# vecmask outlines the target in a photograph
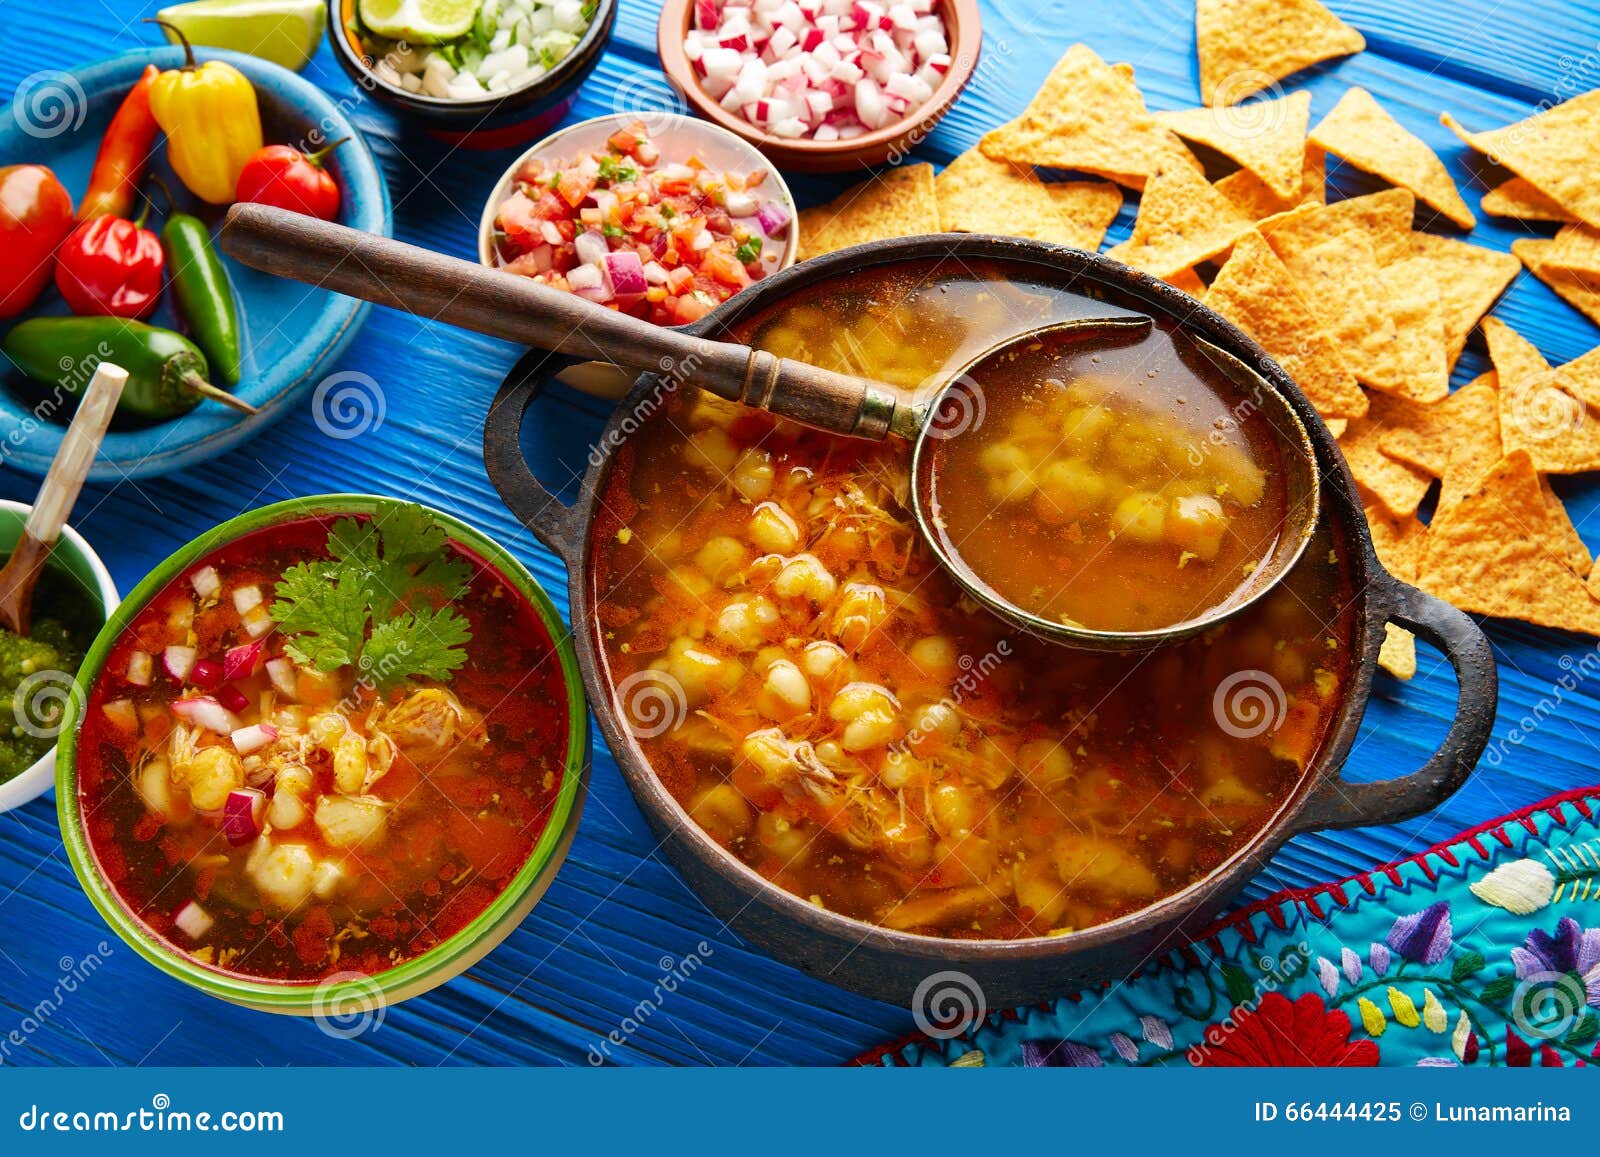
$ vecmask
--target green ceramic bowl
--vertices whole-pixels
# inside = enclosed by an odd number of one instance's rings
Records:
[[[566,629],[552,603],[530,573],[498,543],[447,514],[432,512],[452,538],[490,562],[535,610],[557,648],[567,699],[569,735],[560,794],[544,831],[524,867],[488,908],[451,938],[407,962],[374,975],[338,974],[319,983],[272,982],[202,965],[154,934],[123,902],[106,879],[87,838],[78,790],[77,748],[82,710],[120,633],[166,586],[195,560],[250,532],[311,516],[375,514],[398,504],[397,500],[373,495],[336,494],[294,499],[247,512],[198,537],[161,563],[129,594],[95,640],[77,677],[80,690],[58,743],[56,771],[57,805],[63,838],[71,863],[90,900],[112,927],[132,948],[166,974],[211,995],[253,1009],[343,1022],[427,991],[459,975],[503,941],[539,900],[564,860],[579,821],[589,768],[590,741],[587,710],[577,660]]]

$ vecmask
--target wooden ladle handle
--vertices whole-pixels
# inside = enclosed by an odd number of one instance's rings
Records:
[[[888,432],[896,406],[910,406],[910,399],[895,387],[810,366],[738,344],[713,341],[644,321],[519,276],[290,211],[244,202],[231,207],[220,235],[221,248],[244,265],[517,343],[660,375],[674,384],[691,383],[715,393],[835,433],[881,439]]]

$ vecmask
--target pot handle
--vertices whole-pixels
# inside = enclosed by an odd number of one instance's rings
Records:
[[[487,474],[507,507],[544,545],[561,557],[570,573],[575,573],[582,563],[584,538],[582,518],[577,509],[564,503],[534,476],[521,449],[521,433],[527,410],[556,376],[572,366],[585,362],[587,358],[531,349],[513,366],[489,407],[484,424],[483,451]]]
[[[1389,579],[1384,592],[1386,618],[1416,633],[1443,651],[1454,669],[1458,684],[1457,710],[1445,739],[1423,767],[1408,775],[1384,781],[1353,783],[1336,771],[1318,784],[1296,823],[1296,832],[1395,823],[1433,809],[1457,791],[1471,773],[1487,744],[1495,718],[1498,693],[1498,679],[1493,654],[1486,636],[1470,616],[1444,601],[1397,580]]]

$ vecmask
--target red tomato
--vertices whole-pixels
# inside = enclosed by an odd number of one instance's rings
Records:
[[[344,141],[340,140],[309,156],[285,144],[264,147],[252,156],[241,172],[236,189],[236,200],[270,205],[326,220],[336,219],[340,205],[340,192],[333,178],[323,167],[323,158]]]
[[[0,167],[0,317],[11,317],[29,307],[52,276],[57,248],[73,227],[74,211],[70,196],[50,169],[35,164]]]
[[[101,315],[135,319],[144,317],[154,310],[162,289],[165,257],[158,235],[122,217],[98,216],[78,226],[60,246],[55,276],[57,286],[74,314]]]

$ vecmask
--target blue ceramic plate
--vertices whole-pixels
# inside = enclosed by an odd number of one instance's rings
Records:
[[[354,336],[369,307],[349,298],[269,276],[225,259],[240,312],[245,348],[242,379],[234,392],[260,409],[256,416],[244,416],[213,402],[203,402],[183,417],[153,426],[112,428],[89,477],[100,481],[163,474],[210,460],[249,438],[280,417],[324,376]],[[148,63],[171,69],[183,63],[182,48],[165,46],[131,53],[75,72],[42,72],[26,81],[16,100],[0,110],[0,164],[37,163],[51,167],[77,202],[83,194],[104,130],[122,99]],[[352,138],[335,150],[328,167],[342,191],[341,222],[359,229],[391,236],[389,195],[369,149],[336,103],[311,84],[279,66],[242,54],[201,48],[200,59],[225,59],[247,75],[256,89],[267,143],[292,143],[309,149],[308,133],[323,141]],[[0,454],[6,464],[40,476],[47,470],[64,433],[59,419],[41,418],[35,411],[49,412],[46,393],[30,385],[0,356]],[[181,207],[217,226],[226,207],[206,206],[184,190],[166,166],[160,143],[153,168],[175,192]],[[26,316],[68,312],[52,284]],[[182,329],[172,310],[169,290],[150,323]]]

